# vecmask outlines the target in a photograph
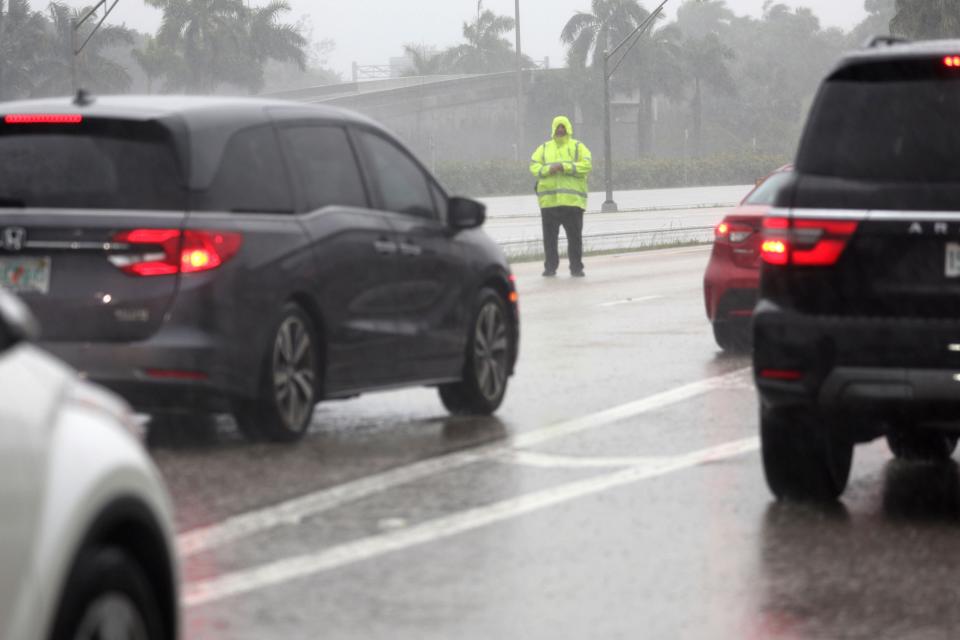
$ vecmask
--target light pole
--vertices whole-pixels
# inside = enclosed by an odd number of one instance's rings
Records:
[[[611,121],[610,79],[621,65],[640,39],[658,17],[669,0],[663,0],[659,6],[638,26],[612,50],[603,52],[604,111],[605,177],[606,198],[600,210],[605,213],[618,212],[618,207],[613,198],[613,190]],[[619,51],[629,44],[614,66],[610,69],[610,61]],[[604,47],[608,46],[605,41]]]
[[[516,84],[517,136],[518,156],[524,152],[524,127],[525,123],[523,87],[523,64],[521,42],[520,0],[515,0],[515,22],[516,44]]]
[[[74,93],[79,96],[80,88],[79,83],[78,60],[79,55],[96,33],[113,10],[118,4],[119,0],[114,0],[112,4],[109,4],[109,0],[100,0],[79,20],[71,19],[71,73]],[[101,7],[105,7],[105,12],[99,21],[94,27],[81,45],[77,47],[77,40],[80,27],[88,21]]]
[[[610,54],[604,51],[603,60],[604,92],[604,158],[606,198],[600,210],[604,213],[617,212],[618,208],[613,198],[612,157],[611,124],[611,111],[609,63]]]

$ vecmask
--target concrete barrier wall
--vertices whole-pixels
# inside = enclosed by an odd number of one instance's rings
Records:
[[[522,142],[519,149],[516,121],[516,76],[512,72],[477,76],[412,78],[346,84],[272,94],[275,97],[334,105],[358,111],[381,122],[399,136],[430,166],[452,161],[501,160],[526,162],[533,150],[547,137],[550,123],[555,115],[563,113],[571,117],[578,129],[577,135],[598,154],[602,152],[602,129],[597,122],[577,122],[577,110],[572,102],[545,100],[537,94],[548,78],[560,79],[567,69],[525,71],[526,102],[527,106]],[[614,123],[615,153],[627,158],[635,155],[636,125],[632,123]]]

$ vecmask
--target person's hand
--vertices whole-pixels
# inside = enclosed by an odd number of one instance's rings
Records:
[[[556,163],[551,165],[549,173],[552,175],[559,173],[563,171],[563,165],[559,163]]]

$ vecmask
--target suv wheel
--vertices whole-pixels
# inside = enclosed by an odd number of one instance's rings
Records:
[[[264,358],[260,396],[254,400],[242,401],[236,415],[238,425],[243,433],[252,440],[262,438],[278,442],[293,442],[303,437],[309,427],[318,399],[318,382],[319,374],[317,340],[310,319],[297,304],[289,303],[283,309],[273,333],[274,337]]]
[[[792,407],[788,409],[762,409],[760,430],[764,471],[769,488],[778,499],[829,501],[835,500],[843,491],[847,484],[852,464],[853,442],[834,432],[826,422],[814,410]]]
[[[461,382],[439,386],[439,393],[444,406],[452,413],[458,415],[491,415],[501,404],[507,388],[511,355],[514,349],[512,334],[505,303],[498,293],[485,287],[479,294],[473,321],[469,329],[466,358]]]
[[[748,322],[744,322],[727,321],[725,322],[716,322],[712,323],[715,340],[718,346],[724,351],[736,353],[742,353],[750,351],[751,345],[751,339],[750,326]]]
[[[113,548],[95,548],[81,552],[68,578],[55,622],[52,640],[97,640],[103,638],[115,638],[125,640],[165,640],[173,636],[172,629],[165,629],[156,596],[140,566],[123,551]]]
[[[950,434],[935,430],[931,430],[903,428],[895,428],[886,435],[888,446],[897,459],[937,461],[946,461],[951,457],[957,447],[958,439],[957,434]]]

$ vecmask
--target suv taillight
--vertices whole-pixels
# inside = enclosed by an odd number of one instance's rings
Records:
[[[109,255],[110,262],[127,274],[137,276],[153,276],[200,272],[215,269],[235,255],[242,245],[242,235],[238,233],[202,230],[152,229],[136,229],[117,233],[113,238],[114,243],[130,245],[128,251]]]
[[[843,220],[793,219],[774,217],[765,219],[763,224],[764,236],[760,254],[765,262],[772,265],[829,266],[836,264],[858,227],[858,221]]]

